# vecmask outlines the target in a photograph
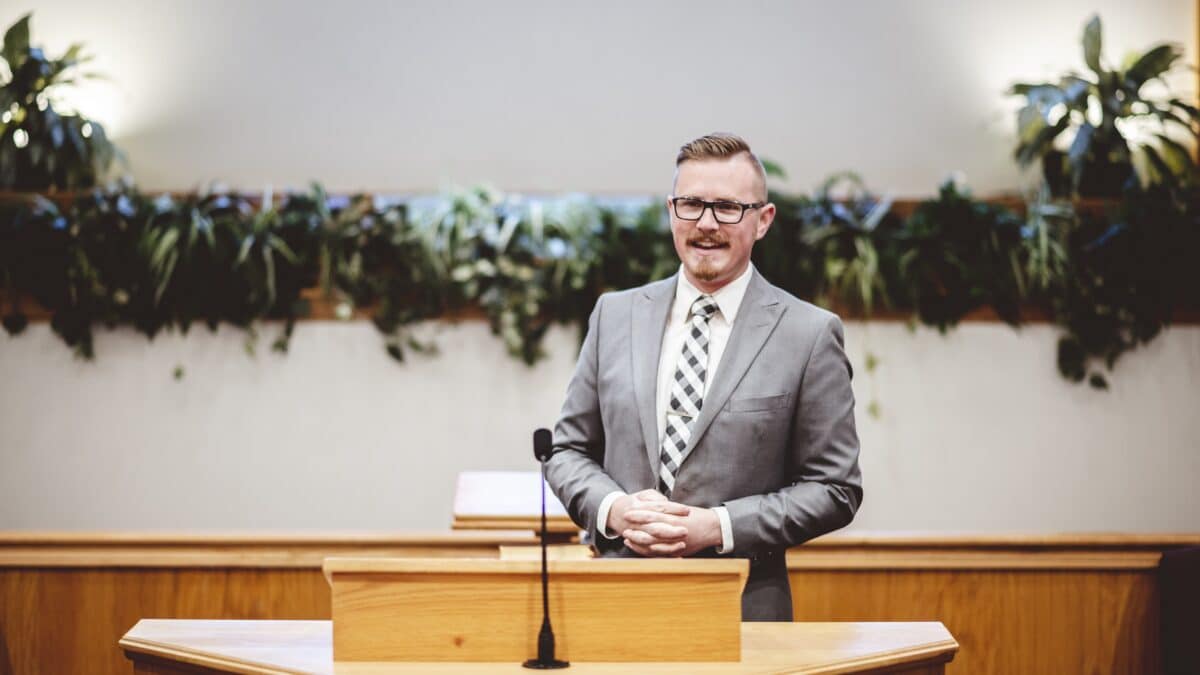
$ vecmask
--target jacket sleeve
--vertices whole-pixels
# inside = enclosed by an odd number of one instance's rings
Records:
[[[589,318],[587,332],[553,435],[554,454],[547,463],[547,482],[576,524],[590,532],[594,538],[598,536],[596,516],[600,503],[606,495],[623,489],[603,470],[605,441],[597,376],[601,318],[605,296],[600,296]]]
[[[732,524],[735,553],[747,555],[763,550],[790,547],[846,525],[851,521],[861,502],[863,493],[858,462],[859,446],[854,417],[854,398],[851,386],[852,369],[843,347],[843,326],[839,318],[832,315],[816,336],[802,375],[789,438],[790,484],[774,492],[735,499],[725,503]]]

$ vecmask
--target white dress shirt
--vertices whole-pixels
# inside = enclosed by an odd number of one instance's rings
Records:
[[[691,306],[702,293],[689,282],[681,265],[674,299],[667,321],[662,343],[657,374],[656,411],[658,442],[660,448],[666,427],[666,415],[673,378],[689,326]],[[746,270],[737,278],[711,294],[719,310],[709,319],[708,359],[705,377],[705,393],[713,380],[731,333],[734,321],[754,270],[753,265],[748,265]],[[726,508],[718,506],[713,508],[720,522],[722,541],[718,553],[729,553],[734,549],[731,521]],[[617,538],[621,533],[611,534],[607,531],[608,514],[614,501],[626,493],[617,491],[607,495],[598,507],[597,519],[601,535],[611,539]]]

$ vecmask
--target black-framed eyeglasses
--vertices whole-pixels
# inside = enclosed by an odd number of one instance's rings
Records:
[[[699,221],[706,209],[711,209],[715,220],[720,224],[732,225],[740,222],[747,210],[763,207],[767,202],[760,202],[745,204],[740,202],[727,200],[707,201],[690,197],[672,197],[670,201],[675,214],[680,220]]]

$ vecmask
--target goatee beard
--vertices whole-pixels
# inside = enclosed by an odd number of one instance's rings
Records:
[[[719,273],[715,266],[705,261],[692,266],[690,270],[693,276],[702,281],[706,282],[715,280],[718,277]]]
[[[689,272],[697,279],[704,282],[710,282],[716,280],[720,273],[713,261],[705,257],[701,258],[689,267]],[[729,241],[719,236],[697,236],[688,240],[689,247],[696,246],[727,247]]]

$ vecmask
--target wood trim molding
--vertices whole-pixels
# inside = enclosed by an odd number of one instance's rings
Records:
[[[1087,570],[1142,570],[1157,568],[1162,555],[1159,551],[1003,551],[938,549],[888,550],[880,551],[863,548],[843,551],[831,551],[800,547],[789,550],[786,563],[790,570]]]
[[[374,531],[197,531],[108,531],[0,530],[0,546],[15,544],[29,544],[48,545],[71,544],[101,545],[106,544],[207,545],[359,545],[427,543],[432,544],[460,543],[466,541],[492,542],[498,539],[528,539],[531,533],[524,530],[512,530],[505,532],[404,531],[400,532]]]
[[[881,532],[830,533],[805,543],[806,547],[846,547],[865,546],[887,548],[939,547],[948,548],[1115,548],[1119,549],[1200,546],[1200,532],[1184,533],[1122,533],[1118,532],[1076,533],[1029,533],[1011,532],[989,533],[910,531]]]
[[[501,546],[535,546],[539,540],[530,532],[464,532],[412,534],[365,533],[356,535],[336,534],[205,534],[112,532],[108,533],[38,533],[34,532],[0,533],[0,567],[201,568],[291,568],[320,569],[325,558],[341,556],[400,557],[458,557],[497,558]]]
[[[961,646],[953,639],[945,641],[932,643],[904,649],[900,649],[884,654],[852,659],[832,664],[829,669],[804,671],[816,675],[827,673],[890,672],[881,669],[897,666],[904,666],[906,670],[921,665],[929,666],[950,663]]]
[[[12,532],[0,532],[0,567],[91,568],[164,568],[199,567],[320,569],[327,557],[499,557],[501,547],[535,546],[539,539],[529,531],[461,531],[434,533],[262,533]],[[1000,534],[856,533],[824,536],[788,551],[789,569],[830,570],[907,569],[1124,570],[1155,568],[1164,549],[1200,545],[1200,533],[1136,534]]]
[[[118,644],[130,661],[143,667],[148,664],[155,666],[157,670],[136,670],[136,673],[163,674],[181,673],[180,664],[192,666],[187,672],[200,674],[205,673],[219,674],[232,673],[239,675],[312,675],[312,671],[302,670],[281,669],[250,662],[216,657],[191,651],[134,639],[121,639]]]
[[[464,574],[535,576],[540,573],[540,560],[478,560],[456,559],[443,562],[416,558],[377,560],[368,558],[330,558],[324,562],[323,571],[327,578],[333,575],[427,575],[438,576]],[[748,563],[745,559],[713,558],[698,560],[687,560],[680,558],[651,559],[647,558],[600,558],[588,560],[570,559],[553,561],[553,572],[562,575],[610,576],[687,575],[696,574],[745,576],[748,572]]]
[[[455,515],[451,528],[456,531],[487,530],[513,530],[535,531],[540,530],[540,516],[503,516],[497,515],[479,516]],[[547,516],[547,532],[551,534],[572,535],[577,535],[581,530],[568,516]]]
[[[137,663],[151,662],[177,668],[180,663],[186,664],[222,673],[236,673],[242,675],[302,675],[308,671],[277,668],[269,665],[230,657],[220,657],[174,645],[163,644],[126,635],[118,641],[118,646],[126,653],[126,657]]]
[[[983,534],[891,533],[861,533],[824,536],[788,551],[787,562],[790,570],[1083,570],[1145,570],[1157,568],[1164,550],[1187,546],[1200,546],[1200,533],[1159,533],[1145,534],[1115,533],[1027,534],[1011,533]]]

